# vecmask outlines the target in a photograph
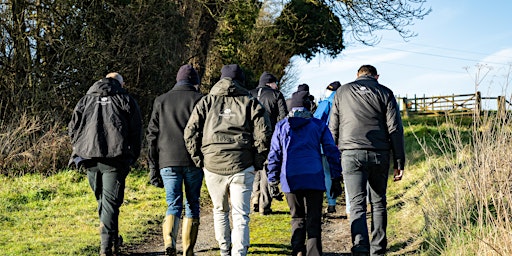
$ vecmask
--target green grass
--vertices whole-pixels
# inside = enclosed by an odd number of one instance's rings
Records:
[[[64,171],[48,177],[33,174],[17,177],[0,177],[0,206],[0,227],[0,249],[3,255],[90,255],[97,254],[99,246],[98,220],[94,196],[90,189],[85,175],[74,171]],[[135,171],[128,178],[124,205],[121,209],[120,227],[127,243],[136,243],[142,239],[140,235],[147,228],[147,224],[162,219],[163,212],[154,209],[165,209],[162,192],[146,184],[146,179]]]

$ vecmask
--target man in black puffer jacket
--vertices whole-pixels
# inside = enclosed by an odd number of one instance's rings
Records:
[[[92,85],[85,96],[80,99],[74,110],[68,129],[73,149],[72,158],[79,168],[86,168],[90,185],[97,199],[100,222],[100,236],[101,240],[100,255],[114,255],[121,243],[118,233],[118,225],[119,209],[123,201],[124,195],[125,181],[130,169],[130,165],[134,164],[139,156],[141,147],[142,126],[140,110],[138,104],[127,92],[123,87],[124,83],[122,76],[117,73],[111,73]]]
[[[267,112],[270,119],[272,129],[274,129],[275,124],[282,119],[285,118],[288,112],[285,99],[282,93],[278,90],[277,79],[274,75],[265,71],[260,77],[259,83],[258,87],[250,91],[251,95],[257,99],[264,107]],[[264,167],[263,170],[257,170],[255,177],[251,202],[254,212],[260,212],[263,216],[272,213],[271,206],[272,198],[269,191],[266,171]]]

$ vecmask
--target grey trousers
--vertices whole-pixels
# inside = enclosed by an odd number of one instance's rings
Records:
[[[388,174],[390,165],[390,155],[388,151],[348,150],[342,151],[342,161],[343,175],[351,206],[350,211],[350,220],[352,240],[353,243],[352,252],[357,253],[371,253],[371,255],[383,255],[386,253],[387,241],[386,233],[387,223],[387,208],[386,194]],[[371,230],[372,238],[370,243],[368,232],[366,211],[367,213],[367,195],[369,199],[371,207]]]
[[[269,212],[271,209],[272,196],[271,198],[270,193],[268,186],[268,179],[267,174],[265,169],[263,170],[256,171],[253,186],[253,192],[251,198],[251,202],[252,206],[258,205],[260,213]]]

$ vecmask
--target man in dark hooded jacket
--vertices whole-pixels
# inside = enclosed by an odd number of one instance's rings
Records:
[[[86,95],[81,98],[75,107],[68,129],[73,149],[72,158],[79,168],[86,168],[89,183],[95,195],[98,205],[98,212],[100,220],[100,236],[101,240],[100,255],[114,255],[121,243],[118,228],[119,209],[123,201],[124,195],[125,181],[130,169],[130,165],[135,163],[140,154],[142,130],[141,116],[138,104],[127,92],[123,87],[124,83],[122,76],[117,73],[110,73],[104,78],[93,84],[89,89]]]
[[[254,178],[255,170],[261,170],[268,153],[268,147],[272,134],[269,118],[264,108],[244,87],[245,77],[241,68],[235,64],[223,66],[221,78],[212,88],[209,94],[202,98],[196,105],[185,129],[184,137],[187,148],[196,166],[203,167],[205,180],[213,205],[213,211],[215,235],[219,245],[221,255],[247,255],[249,244],[249,228],[250,200]],[[230,211],[233,224],[231,228],[229,215]]]
[[[260,77],[259,83],[258,87],[250,91],[251,95],[256,98],[262,103],[269,116],[272,129],[274,129],[275,124],[286,116],[288,112],[285,99],[281,92],[278,90],[277,83],[277,78],[272,74],[265,71]],[[257,170],[255,177],[251,202],[254,212],[260,212],[263,216],[272,213],[271,206],[272,199],[268,187],[267,176],[265,168],[261,170]]]

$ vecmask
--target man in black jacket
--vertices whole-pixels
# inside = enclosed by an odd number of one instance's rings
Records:
[[[353,246],[352,251],[353,255],[385,255],[387,244],[386,231],[387,223],[386,194],[388,174],[390,163],[390,150],[394,161],[394,181],[402,179],[405,161],[405,153],[402,120],[393,91],[378,83],[378,74],[376,68],[370,65],[364,65],[359,68],[356,80],[340,87],[335,96],[330,117],[329,128],[341,152],[343,176],[350,201],[350,220]],[[367,204],[366,199],[368,194],[371,206],[372,222],[371,228],[372,238],[371,243],[369,239],[366,214]]]
[[[256,98],[262,103],[269,116],[272,129],[274,129],[276,123],[287,116],[287,109],[286,102],[282,93],[278,90],[277,83],[277,78],[272,74],[265,71],[260,77],[259,83],[258,87],[250,91],[251,95]],[[253,192],[251,202],[254,212],[259,212],[263,215],[267,215],[272,212],[271,207],[272,198],[269,191],[266,171],[264,167],[263,170],[258,170],[255,175],[255,179],[253,185]]]
[[[196,104],[203,96],[198,90],[200,81],[197,73],[193,67],[187,64],[180,67],[176,78],[177,82],[171,90],[155,99],[152,115],[148,127],[147,138],[149,150],[150,183],[158,187],[165,187],[167,207],[166,216],[162,225],[165,250],[167,255],[176,255],[176,246],[179,224],[183,208],[183,185],[186,196],[186,204],[185,215],[183,219],[182,235],[183,255],[192,256],[195,243],[197,239],[200,213],[199,199],[204,172],[194,164],[185,146],[184,138],[184,129]]]
[[[100,223],[100,236],[101,240],[100,255],[112,255],[116,254],[121,243],[118,228],[119,209],[123,201],[124,195],[125,181],[130,169],[130,165],[135,163],[140,154],[142,130],[141,116],[138,104],[123,88],[124,82],[122,76],[117,73],[110,73],[105,78],[98,81],[91,86],[86,95],[82,97],[75,107],[71,120],[68,127],[73,148],[72,159],[78,167],[86,169],[89,182],[97,200]]]

